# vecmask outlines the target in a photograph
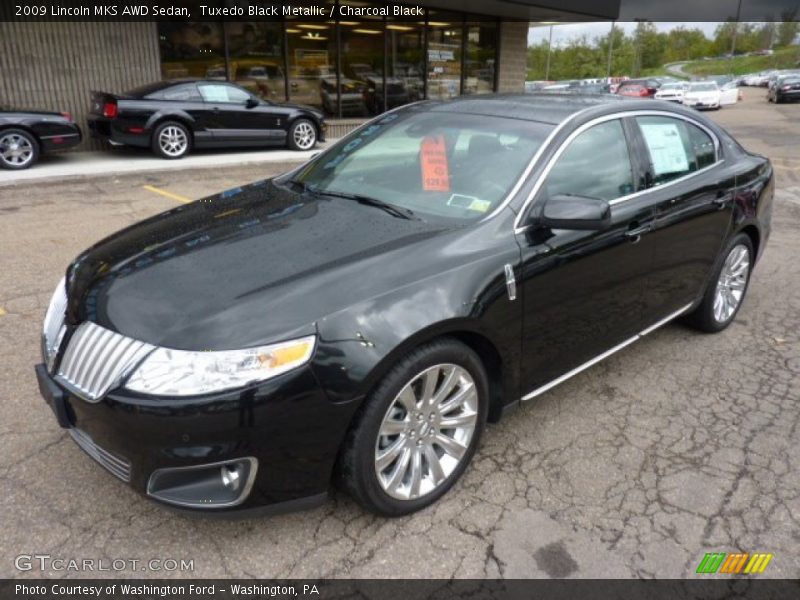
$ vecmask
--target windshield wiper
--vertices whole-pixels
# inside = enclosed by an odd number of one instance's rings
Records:
[[[422,220],[411,210],[403,207],[399,207],[375,198],[358,194],[327,190],[313,190],[317,193],[324,195],[354,200],[362,204],[379,208],[390,214],[399,218],[410,220]]]
[[[299,179],[294,178],[286,180],[285,182],[299,187],[301,192],[308,192],[314,190],[307,183]]]

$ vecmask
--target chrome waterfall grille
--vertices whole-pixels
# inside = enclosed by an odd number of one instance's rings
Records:
[[[109,452],[97,445],[87,433],[77,428],[71,428],[69,432],[74,441],[90,456],[115,476],[126,482],[130,482],[131,476],[131,466],[128,460],[117,456]]]
[[[88,401],[98,401],[150,352],[154,350],[154,346],[111,331],[91,322],[84,322],[77,329],[70,339],[59,366],[56,379],[70,389]]]

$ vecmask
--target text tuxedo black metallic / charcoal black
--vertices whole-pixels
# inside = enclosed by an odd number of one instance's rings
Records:
[[[41,391],[77,443],[116,476],[165,505],[224,513],[259,507],[282,509],[317,504],[335,479],[367,508],[384,515],[406,514],[434,502],[461,476],[476,448],[485,424],[681,315],[704,331],[724,330],[740,308],[753,267],[769,236],[774,180],[768,159],[745,151],[727,133],[694,111],[659,101],[548,94],[544,95],[467,97],[447,103],[423,102],[383,114],[293,172],[184,205],[118,232],[77,256],[57,289],[44,322],[43,364],[36,367]]]

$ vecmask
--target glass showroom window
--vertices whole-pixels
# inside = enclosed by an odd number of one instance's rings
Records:
[[[276,102],[286,101],[286,87],[283,52],[283,28],[281,23],[267,22],[248,22],[230,21],[225,24],[228,47],[228,79],[264,99]]]
[[[464,63],[464,81],[463,94],[474,94],[489,93],[495,90],[495,77],[497,52],[498,24],[494,22],[468,23],[466,29],[466,53]]]
[[[428,99],[448,100],[461,94],[461,61],[463,28],[460,16],[447,13],[431,12],[428,24],[428,74],[427,95]]]
[[[174,22],[159,22],[158,27],[162,77],[168,79],[191,77],[224,80],[226,76],[224,38],[221,23],[197,22],[178,23]]]
[[[289,99],[294,102],[319,107],[323,107],[323,84],[332,80],[335,82],[336,48],[335,24],[331,22],[304,22],[286,21],[288,59]]]
[[[378,114],[383,111],[384,36],[384,25],[382,20],[366,21],[361,22],[344,20],[339,22],[340,28],[340,48],[341,52],[340,93],[338,97],[341,103],[341,116],[346,117],[357,117]],[[332,110],[326,109],[331,114],[335,114],[335,105]]]
[[[424,96],[424,73],[425,67],[424,46],[424,23],[400,22],[393,22],[389,21],[386,26],[388,70],[387,79],[387,104],[389,108],[410,102],[421,100]]]

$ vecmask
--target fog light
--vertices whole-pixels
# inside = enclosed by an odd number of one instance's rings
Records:
[[[242,503],[249,495],[255,478],[258,462],[253,456],[240,459],[186,467],[167,468],[159,469],[153,472],[148,482],[147,493],[154,498],[176,506],[196,508],[220,508],[234,506]]]
[[[226,465],[221,468],[221,474],[223,485],[233,490],[238,490],[241,481],[240,472],[240,465],[237,464],[233,465]]]

